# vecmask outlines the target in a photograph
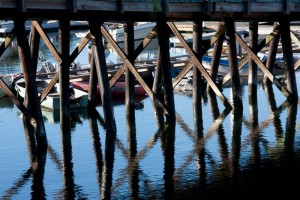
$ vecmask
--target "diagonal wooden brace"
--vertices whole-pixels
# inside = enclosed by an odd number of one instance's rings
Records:
[[[229,107],[233,108],[233,106],[226,98],[222,93],[214,82],[211,77],[206,70],[202,64],[199,60],[194,52],[189,46],[178,30],[173,22],[167,22],[168,25],[172,31],[180,41],[183,46],[190,56],[193,62],[197,67],[200,71],[208,83],[215,93],[220,99],[224,105],[225,107]]]
[[[287,97],[289,97],[291,94],[276,78],[262,62],[257,56],[251,49],[243,40],[237,33],[236,35],[236,39],[237,41],[241,46],[253,60],[260,68],[266,75],[269,79],[269,80],[273,82],[282,93]]]
[[[125,54],[116,43],[117,42],[112,42],[111,44],[112,46],[117,52],[122,59],[123,59],[124,63],[132,73],[145,90],[152,100],[153,101],[155,100],[159,102],[163,107],[166,113],[167,112],[168,114],[168,110],[166,108],[165,104],[159,100],[159,99],[148,86],[140,75],[136,69],[128,59],[126,55]],[[111,37],[107,30],[102,26],[101,29],[102,33],[107,40],[110,41]]]

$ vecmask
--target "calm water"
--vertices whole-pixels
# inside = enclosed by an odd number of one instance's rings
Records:
[[[197,132],[194,124],[192,98],[187,95],[175,94],[175,104],[177,117],[175,125],[159,124],[149,96],[139,101],[144,105],[136,111],[136,120],[129,126],[126,117],[126,110],[123,102],[115,103],[114,110],[117,127],[117,133],[115,137],[107,132],[103,126],[103,111],[101,105],[96,108],[96,113],[89,114],[85,109],[81,109],[71,114],[72,126],[70,138],[62,137],[59,121],[59,114],[43,110],[44,119],[49,146],[46,153],[35,157],[26,136],[22,120],[22,116],[16,107],[6,98],[0,99],[0,193],[1,199],[25,199],[36,198],[57,199],[98,199],[102,198],[117,199],[269,199],[273,197],[286,199],[292,195],[298,195],[298,185],[296,184],[300,177],[300,142],[299,131],[300,125],[299,106],[286,103],[286,99],[274,85],[269,87],[260,85],[257,90],[257,104],[250,106],[247,86],[243,86],[243,100],[244,108],[242,114],[230,112],[226,112],[219,99],[208,94],[203,96],[202,113],[198,120],[202,122]],[[18,60],[11,56],[1,60],[0,73],[19,73]],[[77,60],[85,64],[87,58],[87,54],[85,50]],[[231,92],[229,88],[224,88],[223,93],[231,101]],[[33,169],[31,163],[35,158],[40,163],[39,167]],[[45,57],[51,58],[43,46]],[[144,56],[155,57],[154,53],[148,53]],[[109,59],[113,59],[112,52],[108,54]],[[73,45],[78,42],[74,38]]]

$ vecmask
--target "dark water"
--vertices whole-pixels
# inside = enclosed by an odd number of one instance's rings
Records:
[[[0,99],[0,193],[1,199],[105,199],[263,199],[287,199],[298,194],[298,181],[300,176],[299,105],[286,103],[286,98],[274,85],[258,85],[256,98],[248,98],[248,86],[243,86],[243,112],[226,111],[220,100],[213,95],[204,93],[202,106],[197,126],[194,119],[192,99],[189,95],[175,94],[176,124],[167,124],[159,120],[149,97],[138,100],[142,106],[135,110],[136,119],[133,121],[126,118],[126,109],[122,101],[115,103],[114,111],[117,128],[116,136],[107,131],[103,125],[103,108],[99,105],[94,112],[90,113],[85,109],[76,110],[71,116],[72,127],[71,132],[62,134],[59,122],[59,113],[43,110],[44,119],[48,141],[48,150],[38,152],[29,141],[30,135],[25,133],[21,113],[7,98]],[[231,101],[231,88],[224,88],[222,93]],[[84,51],[80,58],[84,62],[87,57]],[[16,64],[12,70],[19,71]]]

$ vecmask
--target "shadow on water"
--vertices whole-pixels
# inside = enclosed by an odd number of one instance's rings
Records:
[[[218,103],[218,99],[215,94],[209,92],[205,95],[212,118],[211,124],[205,124],[208,117],[203,114],[203,110],[198,110],[197,117],[194,121],[194,129],[190,128],[184,117],[176,113],[176,123],[166,123],[161,108],[153,106],[157,123],[157,129],[144,146],[140,145],[136,128],[136,117],[133,113],[126,115],[126,141],[117,133],[107,131],[105,127],[105,121],[97,109],[91,109],[76,113],[80,120],[88,122],[91,135],[96,167],[98,190],[101,199],[116,199],[120,198],[143,199],[255,199],[285,198],[289,194],[297,194],[297,184],[293,184],[300,176],[299,170],[300,164],[298,139],[296,133],[298,104],[291,104],[285,101],[278,107],[272,85],[265,83],[262,87],[265,93],[269,109],[269,113],[265,119],[258,119],[266,115],[260,115],[258,95],[248,96],[248,120],[240,110],[221,110]],[[18,193],[31,179],[31,198],[47,199],[44,182],[46,159],[47,155],[56,165],[57,170],[63,174],[63,188],[57,192],[56,197],[64,199],[89,199],[89,194],[82,185],[77,184],[74,175],[72,144],[72,129],[61,131],[62,147],[62,160],[50,144],[46,152],[36,148],[34,133],[30,126],[24,123],[25,133],[31,166],[2,194],[2,199],[9,199]],[[143,160],[160,141],[160,152],[162,156],[161,185],[155,185],[151,177],[146,174],[145,166]],[[182,136],[177,134],[180,128],[191,142],[188,154],[183,157],[178,158],[176,154],[184,150],[177,146],[177,142]],[[120,174],[114,170],[119,165],[116,159],[118,152],[126,163]],[[122,193],[119,189],[124,183],[128,183],[127,195]],[[186,175],[190,165],[193,165],[190,176]],[[103,138],[100,137],[100,130],[104,130]],[[153,160],[149,165],[159,161]],[[274,138],[274,141],[269,141],[270,137]],[[211,146],[212,140],[215,144]]]

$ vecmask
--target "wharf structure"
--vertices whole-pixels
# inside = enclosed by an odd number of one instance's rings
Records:
[[[0,85],[11,100],[21,111],[38,133],[37,139],[41,144],[45,142],[46,133],[39,104],[58,80],[62,90],[60,96],[60,117],[62,127],[69,127],[70,110],[69,105],[69,67],[74,60],[88,43],[92,40],[92,53],[90,79],[91,88],[89,94],[90,105],[95,105],[94,98],[97,81],[101,89],[101,97],[107,129],[116,132],[116,127],[110,94],[110,89],[125,72],[126,83],[126,104],[127,114],[134,115],[134,85],[135,79],[139,82],[156,105],[161,107],[167,119],[171,121],[175,119],[175,112],[173,88],[189,71],[193,69],[193,96],[194,116],[201,107],[202,76],[206,81],[210,89],[217,95],[227,109],[242,110],[241,89],[239,74],[239,70],[249,61],[249,95],[255,92],[257,81],[257,71],[258,67],[264,72],[266,79],[274,83],[289,101],[297,101],[298,97],[296,85],[295,71],[298,64],[293,62],[292,40],[300,46],[297,36],[290,31],[290,22],[300,20],[300,0],[185,0],[89,0],[0,0],[0,20],[13,20],[14,27],[1,44],[0,51],[0,57],[15,36],[17,37],[19,56],[23,74],[27,85],[27,100],[21,103],[0,77]],[[40,38],[42,38],[60,66],[59,71],[39,97],[35,83]],[[134,63],[135,59],[155,36],[159,37],[158,56],[155,76],[152,88],[145,81],[135,68]],[[191,60],[176,78],[172,80],[169,47],[169,38],[171,33],[177,37],[190,56]],[[232,79],[232,100],[228,100],[216,83],[217,73],[224,39],[227,41],[228,55],[230,66],[230,74],[224,77],[223,83]],[[103,44],[103,36],[123,59],[124,64],[110,80],[108,77]],[[70,23],[74,20],[89,21],[89,32],[74,51],[70,52]],[[156,22],[156,26],[138,47],[134,50],[134,25],[136,21]],[[117,22],[124,23],[125,30],[124,37],[124,52],[113,39],[104,26],[104,22]],[[286,73],[283,80],[276,78],[272,72],[280,37],[284,57],[286,61]],[[42,20],[59,20],[58,34],[60,47],[56,49],[41,26]],[[204,21],[218,21],[219,25],[215,35],[210,40],[209,45],[202,45],[202,25]],[[188,21],[193,23],[193,48],[189,46],[174,23]],[[258,22],[274,23],[273,31],[266,37],[258,43]],[[236,31],[235,22],[249,22],[249,39],[246,43]],[[213,47],[212,69],[208,73],[201,63],[201,56]],[[269,53],[266,65],[255,55],[269,44]],[[243,48],[247,55],[238,63],[236,46],[237,43]],[[29,41],[25,29],[25,21],[32,21],[32,26]]]

